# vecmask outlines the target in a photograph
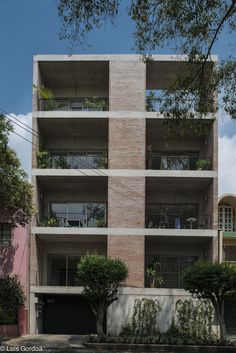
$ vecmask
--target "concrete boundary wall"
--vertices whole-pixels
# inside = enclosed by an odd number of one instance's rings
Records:
[[[118,335],[122,329],[125,324],[127,324],[132,315],[135,299],[149,298],[150,299],[157,299],[162,309],[162,310],[158,315],[157,320],[161,331],[167,330],[170,325],[175,312],[175,305],[178,300],[184,300],[192,298],[189,293],[182,289],[148,288],[122,288],[119,292],[118,300],[111,305],[108,310],[107,319],[107,329],[109,335]]]

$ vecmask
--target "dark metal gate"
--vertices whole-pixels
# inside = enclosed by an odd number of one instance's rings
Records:
[[[229,298],[225,300],[224,310],[225,312],[225,322],[227,335],[236,335],[236,298]]]
[[[43,333],[48,334],[90,334],[96,332],[96,324],[94,315],[88,303],[85,298],[80,295],[45,295],[43,298],[44,305],[43,306]]]

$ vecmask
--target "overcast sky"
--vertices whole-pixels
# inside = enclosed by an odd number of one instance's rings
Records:
[[[60,24],[56,10],[56,0],[41,1],[37,0],[0,0],[0,108],[12,114],[25,123],[31,126],[32,86],[32,65],[34,53],[41,54],[55,53],[60,54],[69,54],[69,46],[67,42],[59,40],[58,35]],[[72,53],[135,53],[132,49],[133,45],[132,36],[133,25],[124,11],[128,3],[128,0],[123,0],[120,15],[114,27],[108,24],[98,31],[92,33],[89,37],[90,47],[86,51],[76,47]],[[236,193],[236,124],[220,113],[219,118],[219,194],[228,193]],[[13,133],[11,137],[11,144],[16,150],[26,171],[30,174],[31,162],[31,144]],[[228,37],[223,35],[222,39],[218,42],[214,49],[214,54],[218,55],[220,60],[225,58],[232,49],[228,47]],[[28,139],[32,138],[27,132],[15,126],[16,132]],[[156,53],[168,54],[171,52],[165,48]]]

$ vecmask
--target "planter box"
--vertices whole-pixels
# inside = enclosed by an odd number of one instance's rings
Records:
[[[18,325],[0,325],[0,336],[11,337],[17,337],[18,335]]]
[[[110,343],[83,343],[87,348],[91,348],[100,351],[106,350],[110,352],[114,351],[117,352],[125,352],[129,351],[138,352],[156,352],[160,353],[164,352],[179,353],[231,353],[236,353],[236,347],[230,346],[205,346],[171,345],[166,345],[144,344],[132,344]]]

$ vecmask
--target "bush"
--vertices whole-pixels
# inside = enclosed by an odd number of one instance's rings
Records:
[[[20,306],[24,305],[25,297],[21,284],[16,276],[12,277],[8,276],[5,278],[0,280],[0,325],[12,325],[17,324],[18,311]]]

